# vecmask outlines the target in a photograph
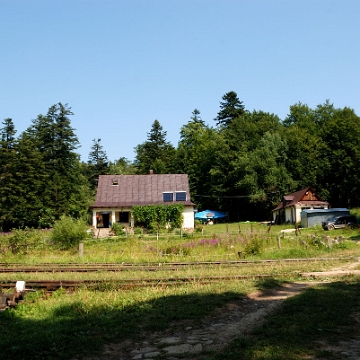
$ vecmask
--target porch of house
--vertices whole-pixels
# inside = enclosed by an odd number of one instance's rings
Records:
[[[110,229],[113,223],[117,223],[126,227],[134,227],[134,219],[130,210],[108,209],[93,209],[93,215],[92,224],[95,229]]]

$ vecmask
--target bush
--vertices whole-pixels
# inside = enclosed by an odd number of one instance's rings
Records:
[[[251,238],[246,240],[245,247],[244,251],[245,255],[259,255],[261,252],[263,248],[263,242],[258,236],[254,236]]]
[[[62,249],[69,249],[77,246],[82,241],[88,238],[87,227],[86,223],[80,219],[74,219],[67,216],[63,216],[60,220],[56,221],[51,235],[51,238],[55,245]]]
[[[117,236],[121,236],[126,235],[126,231],[125,231],[123,226],[122,225],[118,223],[114,223],[111,228],[111,229],[114,233]]]
[[[41,237],[38,231],[31,229],[27,228],[23,230],[21,229],[13,229],[11,233],[7,237],[9,248],[13,254],[20,254],[25,255],[29,246],[36,247],[41,241]]]
[[[138,235],[142,235],[143,233],[143,229],[140,227],[135,227],[134,230],[134,234]]]

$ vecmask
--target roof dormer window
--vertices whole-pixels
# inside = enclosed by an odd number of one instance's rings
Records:
[[[174,198],[173,196],[173,192],[163,192],[163,201],[166,202],[172,202]]]
[[[186,192],[184,191],[178,191],[175,193],[175,197],[176,201],[186,201]]]
[[[118,179],[112,179],[112,185],[114,186],[118,186],[119,184]]]

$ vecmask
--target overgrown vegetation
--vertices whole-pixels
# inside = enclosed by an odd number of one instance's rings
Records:
[[[202,233],[193,233],[188,237],[162,232],[159,238],[148,234],[121,235],[106,239],[86,239],[83,258],[71,249],[61,250],[78,243],[78,237],[74,236],[71,242],[60,243],[60,248],[51,243],[52,236],[47,232],[28,231],[38,237],[38,246],[33,245],[36,241],[24,240],[21,230],[15,237],[20,244],[26,244],[27,252],[12,253],[10,235],[0,237],[1,249],[6,249],[0,256],[1,262],[41,263],[46,262],[110,262],[157,263],[159,271],[72,273],[0,274],[0,279],[75,279],[106,280],[106,284],[96,290],[84,287],[70,295],[60,289],[49,298],[43,292],[29,293],[24,302],[14,309],[0,313],[0,347],[7,350],[0,354],[4,360],[15,358],[20,359],[66,359],[97,354],[102,351],[104,344],[126,340],[134,342],[147,340],[142,338],[145,331],[162,331],[179,322],[191,326],[198,323],[201,318],[212,313],[215,308],[257,289],[263,289],[298,279],[297,274],[302,271],[319,271],[344,264],[351,257],[360,256],[357,242],[360,238],[358,230],[345,229],[325,232],[319,228],[310,229],[284,236],[280,235],[281,226],[266,227],[262,224],[237,223],[205,226]],[[249,339],[241,339],[234,343],[219,356],[209,353],[205,359],[240,359],[262,359],[260,351],[264,350],[269,359],[297,359],[301,356],[317,354],[311,340],[320,338],[324,328],[333,328],[345,323],[351,324],[350,309],[356,307],[354,300],[360,296],[356,281],[346,280],[333,287],[325,284],[320,288],[293,302],[287,302],[285,309],[256,332],[256,341]],[[132,278],[148,278],[191,277],[194,281],[172,287],[158,286],[130,290],[117,290],[116,281]],[[239,259],[239,252],[254,263],[249,267],[234,268],[217,265],[210,267],[185,267],[174,272],[161,265],[166,262]],[[213,284],[202,284],[195,280],[204,276],[223,276],[261,274],[272,273],[273,282],[257,283],[252,280],[235,280]],[[71,228],[76,236],[84,228],[77,221],[64,218],[59,223],[59,235],[67,237],[67,229]],[[255,260],[268,259],[286,259],[291,257],[318,258],[316,262],[278,262],[269,266]],[[342,235],[342,247],[333,241]],[[300,335],[307,331],[304,343],[300,344]],[[336,302],[339,313],[334,315]]]
[[[142,224],[150,231],[159,231],[169,225],[169,229],[180,228],[182,227],[183,220],[183,216],[182,214],[184,207],[182,204],[174,204],[164,205],[160,204],[158,205],[138,206],[134,206],[132,210],[138,224]]]
[[[98,239],[87,232],[87,228],[83,221],[67,217],[63,217],[56,225],[53,230],[18,230],[0,236],[0,257],[5,261],[18,261],[47,262],[51,259],[56,262],[72,262],[76,261],[91,262],[127,262],[142,263],[146,262],[195,261],[203,261],[225,259],[278,259],[296,257],[304,257],[329,256],[338,252],[350,252],[356,249],[356,241],[360,240],[359,229],[345,229],[326,232],[320,228],[311,228],[287,234],[281,236],[281,231],[285,226],[277,226],[268,227],[261,224],[244,223],[218,224],[201,228],[201,232],[186,233],[177,230],[164,229],[158,234],[144,233],[142,228],[138,227],[132,232],[124,230],[121,225],[116,228],[116,235],[106,239]],[[81,240],[85,246],[85,253],[81,259],[74,257],[74,251]],[[17,256],[27,252],[26,256]]]
[[[76,247],[80,242],[85,240],[89,237],[87,224],[81,219],[74,219],[70,217],[66,216],[62,216],[61,219],[55,222],[54,227],[51,233],[51,238],[55,246],[59,247],[61,249],[68,249]]]

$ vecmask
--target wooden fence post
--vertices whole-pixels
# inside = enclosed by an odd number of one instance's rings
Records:
[[[84,253],[84,243],[79,243],[79,256],[82,257]]]

